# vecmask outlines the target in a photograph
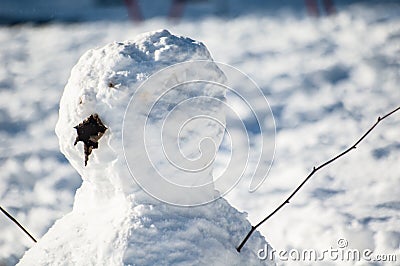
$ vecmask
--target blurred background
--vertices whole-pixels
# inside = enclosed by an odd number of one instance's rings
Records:
[[[0,205],[11,213],[39,240],[53,223],[71,210],[76,189],[81,185],[81,178],[59,151],[54,129],[58,116],[58,104],[72,67],[86,50],[112,42],[130,39],[143,32],[165,28],[175,34],[188,36],[205,44],[217,61],[230,64],[247,74],[259,85],[268,100],[274,115],[277,129],[275,159],[268,178],[255,193],[248,193],[249,177],[245,176],[235,189],[226,196],[229,202],[240,210],[248,213],[250,221],[255,224],[284,200],[312,168],[348,147],[369,128],[379,115],[386,113],[400,105],[400,1],[295,0],[291,1],[241,0],[68,0],[17,0],[0,0]],[[295,197],[290,204],[259,229],[276,250],[313,249],[322,251],[337,246],[337,241],[344,237],[349,243],[349,247],[361,249],[369,248],[377,254],[395,254],[400,262],[400,115],[395,114],[378,126],[356,151],[318,173]],[[0,265],[15,265],[26,249],[35,244],[0,212]],[[376,265],[377,262],[338,262],[327,261],[325,265]],[[313,265],[309,262],[286,261],[279,265]],[[385,262],[386,266],[397,262]]]
[[[126,20],[128,17],[136,21],[140,21],[156,17],[183,18],[199,18],[209,16],[214,16],[235,17],[241,15],[256,13],[266,15],[276,14],[276,12],[284,10],[302,14],[307,12],[310,15],[332,14],[339,10],[358,3],[367,4],[373,4],[396,3],[399,1],[359,0],[285,0],[280,1],[272,0],[251,0],[247,1],[233,0],[153,0],[149,1],[141,0],[56,0],[52,1],[44,0],[33,1],[25,0],[1,0],[0,5],[0,23],[5,24],[12,24],[28,22],[41,23],[45,23],[57,21],[68,22],[79,22],[93,20]]]

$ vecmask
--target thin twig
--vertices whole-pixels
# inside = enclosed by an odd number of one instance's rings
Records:
[[[376,122],[355,142],[355,144],[331,159],[323,163],[317,167],[313,167],[313,170],[309,174],[303,181],[290,195],[286,200],[282,203],[272,212],[257,224],[253,226],[246,236],[240,244],[236,249],[239,253],[249,238],[256,229],[276,213],[287,204],[289,203],[292,198],[303,186],[316,172],[322,168],[338,159],[354,149],[356,149],[356,147],[375,127],[383,120],[394,113],[400,110],[400,107],[397,108],[383,116],[378,118]]]
[[[36,240],[24,227],[13,217],[4,209],[0,206],[0,210],[10,219],[21,229],[36,243],[37,242]]]

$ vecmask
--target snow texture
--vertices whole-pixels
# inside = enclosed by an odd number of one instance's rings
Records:
[[[101,48],[90,50],[84,54],[73,69],[60,103],[59,119],[56,126],[56,133],[59,139],[61,151],[82,177],[83,182],[76,194],[72,212],[57,221],[34,247],[26,252],[18,265],[101,265],[273,265],[271,261],[260,261],[255,252],[266,243],[263,237],[257,232],[240,254],[235,247],[251,226],[244,214],[239,212],[224,199],[220,198],[210,204],[194,207],[183,207],[168,205],[157,200],[142,191],[133,181],[125,164],[124,152],[122,148],[122,130],[124,113],[130,99],[144,79],[166,66],[190,60],[213,60],[203,44],[187,38],[175,36],[164,30],[142,34],[132,41],[113,43]],[[74,144],[76,136],[75,126],[95,112],[108,128],[99,140],[98,148],[92,151],[86,167],[84,163],[83,143]],[[207,72],[209,77],[216,81],[224,79],[223,73],[210,61],[209,68],[201,70]],[[158,89],[147,91],[147,98],[135,106],[139,115],[149,99],[157,98]],[[162,103],[149,118],[154,125],[153,130],[157,130],[159,120],[164,108]],[[187,76],[196,69],[188,69],[162,78],[169,84],[169,80],[181,80],[180,75]],[[221,113],[222,108],[206,106],[207,101],[200,101],[196,107],[208,109]],[[223,89],[212,91],[202,88],[209,95],[224,99]],[[164,100],[169,104],[178,104],[182,97],[167,95]],[[128,133],[140,136],[132,123],[133,128],[124,128]],[[201,88],[197,87],[190,91],[180,90],[179,95],[187,93],[191,95]],[[220,129],[208,128],[217,134]],[[189,142],[190,146],[183,144],[183,149],[194,146]],[[143,151],[129,150],[128,152],[143,153]],[[141,165],[140,156],[137,163]],[[151,174],[145,178],[152,179]],[[179,195],[190,197],[195,195]]]
[[[210,16],[200,20],[193,20],[189,17],[177,24],[161,19],[152,19],[139,24],[132,24],[128,19],[69,24],[55,23],[39,25],[23,24],[11,27],[0,26],[0,172],[0,204],[18,219],[37,239],[41,239],[55,221],[71,211],[76,189],[81,186],[82,180],[75,170],[60,152],[54,128],[58,118],[59,102],[71,69],[86,50],[118,40],[133,39],[138,33],[164,28],[206,43],[215,60],[230,64],[245,72],[259,84],[271,105],[277,125],[275,160],[268,178],[255,193],[248,193],[250,179],[246,176],[226,197],[229,202],[239,210],[247,212],[251,223],[255,224],[284,200],[295,188],[314,166],[338,153],[353,143],[379,116],[399,105],[400,63],[400,4],[386,1],[371,1],[379,4],[354,4],[350,6],[338,6],[337,16],[313,18],[306,17],[303,2],[299,1],[296,13],[272,11],[267,13],[257,7],[260,13],[227,18]],[[399,130],[399,115],[395,114],[384,121],[355,150],[315,175],[292,200],[290,204],[259,228],[276,250],[315,249],[320,252],[331,247],[337,247],[338,238],[347,238],[350,248],[370,248],[376,254],[397,254],[397,262],[379,262],[379,265],[395,266],[400,259],[400,188],[399,167],[400,153]],[[0,265],[16,265],[26,249],[36,245],[8,219],[0,214]],[[377,265],[377,262],[328,261],[324,265]],[[280,265],[313,265],[317,263],[306,261],[280,261]],[[121,19],[125,13],[115,14],[105,9],[109,17]],[[240,6],[231,7],[237,9],[248,2],[235,0]],[[253,121],[250,116],[244,122],[251,127]],[[221,150],[221,157],[230,157],[225,150]],[[279,1],[253,0],[267,4]],[[65,236],[74,233],[68,227]],[[94,150],[89,160],[93,159],[98,150]],[[92,216],[98,221],[104,215]],[[242,232],[236,243],[248,232]],[[254,109],[264,112],[257,104]],[[149,5],[153,1],[141,1]]]

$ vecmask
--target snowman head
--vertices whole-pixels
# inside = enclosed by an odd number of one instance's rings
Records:
[[[171,167],[172,161],[165,157],[165,151],[159,147],[156,137],[162,135],[164,143],[168,144],[167,151],[173,149],[173,142],[179,151],[170,156],[175,166],[195,159],[186,157],[195,156],[191,149],[199,149],[194,143],[202,140],[195,131],[203,126],[209,127],[209,123],[199,123],[200,120],[192,119],[193,125],[185,131],[175,121],[185,124],[189,116],[195,114],[197,110],[204,109],[204,97],[216,97],[223,102],[225,93],[223,88],[211,90],[207,84],[184,84],[188,80],[196,80],[198,73],[215,81],[224,81],[224,75],[213,62],[208,50],[203,44],[187,38],[175,36],[165,30],[161,30],[140,35],[134,41],[117,42],[86,52],[80,59],[72,71],[60,102],[59,119],[56,126],[56,133],[59,139],[61,151],[82,177],[84,181],[88,181],[100,191],[114,189],[124,190],[127,183],[136,187],[128,171],[127,158],[135,160],[135,164],[140,165],[142,160],[151,153],[153,163],[147,167],[155,167],[158,173],[163,172],[175,177],[177,182],[184,179],[185,172],[181,173],[179,167]],[[222,137],[223,127],[214,131],[210,130],[209,134],[217,150]],[[207,112],[210,116],[214,115],[224,122],[222,105],[215,105]],[[139,137],[147,139],[145,150],[134,145]],[[143,126],[135,123],[144,119],[148,125],[145,133],[136,134]],[[139,173],[151,179],[148,168],[142,167]],[[187,65],[181,62],[207,60],[207,63]],[[123,134],[131,145],[124,148]],[[184,132],[184,139],[180,139],[175,131]],[[181,67],[175,68],[167,68],[177,64]],[[211,174],[210,167],[205,175]],[[166,87],[169,93],[164,94]]]

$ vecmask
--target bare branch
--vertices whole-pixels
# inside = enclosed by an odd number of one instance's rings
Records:
[[[257,224],[251,228],[249,232],[237,248],[236,248],[239,253],[249,238],[256,229],[266,221],[269,219],[282,208],[289,203],[292,198],[303,186],[317,171],[338,159],[357,147],[357,146],[376,126],[383,120],[394,113],[400,110],[400,107],[397,108],[383,116],[378,118],[376,122],[350,147],[344,151],[327,161],[321,164],[317,167],[313,167],[313,170],[309,174],[303,181],[290,195],[286,200],[282,203],[272,212]]]
[[[4,209],[0,206],[0,210],[11,220],[22,230],[36,243],[37,242],[36,240],[24,227],[12,216]]]

